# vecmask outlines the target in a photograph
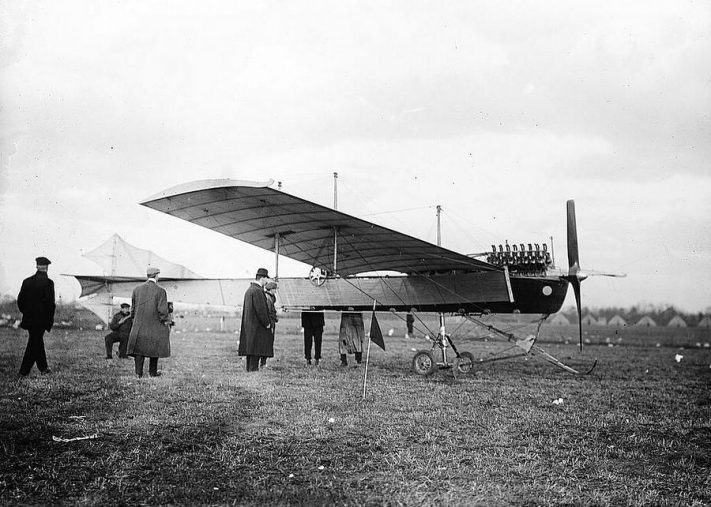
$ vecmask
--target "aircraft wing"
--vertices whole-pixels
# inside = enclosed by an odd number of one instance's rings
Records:
[[[409,274],[414,273],[459,270],[466,272],[501,271],[497,267],[405,234],[392,230],[269,187],[272,181],[263,183],[224,179],[195,181],[170,188],[144,200],[140,204],[185,220],[270,251],[275,250],[278,235],[278,254],[333,272],[334,251],[337,251],[336,272],[343,276],[375,271],[396,271]]]

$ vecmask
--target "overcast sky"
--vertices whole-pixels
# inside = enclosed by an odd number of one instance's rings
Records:
[[[669,303],[689,312],[711,307],[711,4],[704,2],[419,2],[410,0],[399,2],[87,2],[3,2],[0,11],[0,293],[16,295],[22,279],[34,272],[34,257],[44,254],[53,261],[50,274],[64,298],[78,296],[79,284],[59,273],[99,273],[97,266],[81,256],[116,232],[135,246],[146,248],[205,276],[248,277],[261,265],[272,267],[274,255],[138,205],[138,201],[170,186],[196,179],[223,178],[282,181],[284,191],[331,206],[334,170],[339,173],[338,209],[435,242],[435,204],[443,205],[443,246],[464,253],[486,250],[492,242],[545,242],[553,235],[557,264],[565,265],[565,199],[576,199],[581,263],[586,268],[628,273],[628,279],[591,278],[583,286],[584,304],[598,307]],[[281,261],[280,275],[306,276],[309,267]]]

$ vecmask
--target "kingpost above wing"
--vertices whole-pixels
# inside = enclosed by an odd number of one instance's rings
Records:
[[[337,251],[337,273],[343,276],[375,271],[396,271],[404,273],[418,273],[457,270],[472,272],[500,269],[491,265],[455,252],[269,187],[272,182],[254,182],[223,179],[194,181],[168,189],[144,200],[140,204],[171,215],[267,250],[274,251],[278,234],[279,254],[329,271],[333,270],[334,250]]]

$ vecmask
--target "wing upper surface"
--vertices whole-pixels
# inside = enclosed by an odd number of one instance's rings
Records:
[[[333,272],[334,251],[337,251],[336,273],[344,276],[373,271],[397,271],[405,273],[415,273],[458,270],[473,272],[499,269],[491,265],[413,237],[320,205],[269,187],[270,182],[262,183],[231,180],[202,180],[173,187],[144,200],[140,204],[270,251],[274,251],[278,234],[279,254]]]

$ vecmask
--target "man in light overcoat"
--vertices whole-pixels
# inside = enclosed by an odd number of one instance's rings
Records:
[[[243,307],[238,352],[238,356],[246,356],[246,368],[248,372],[259,371],[259,357],[273,357],[273,351],[273,338],[267,300],[263,288],[268,280],[268,272],[264,267],[257,270],[256,280],[252,282],[245,293]]]
[[[138,378],[142,377],[145,357],[149,357],[149,375],[155,377],[160,375],[157,370],[158,358],[166,358],[170,356],[170,317],[166,291],[156,283],[160,269],[153,267],[147,267],[147,281],[133,290],[131,310],[131,315],[133,322],[127,348],[127,354],[135,358],[135,371]]]

